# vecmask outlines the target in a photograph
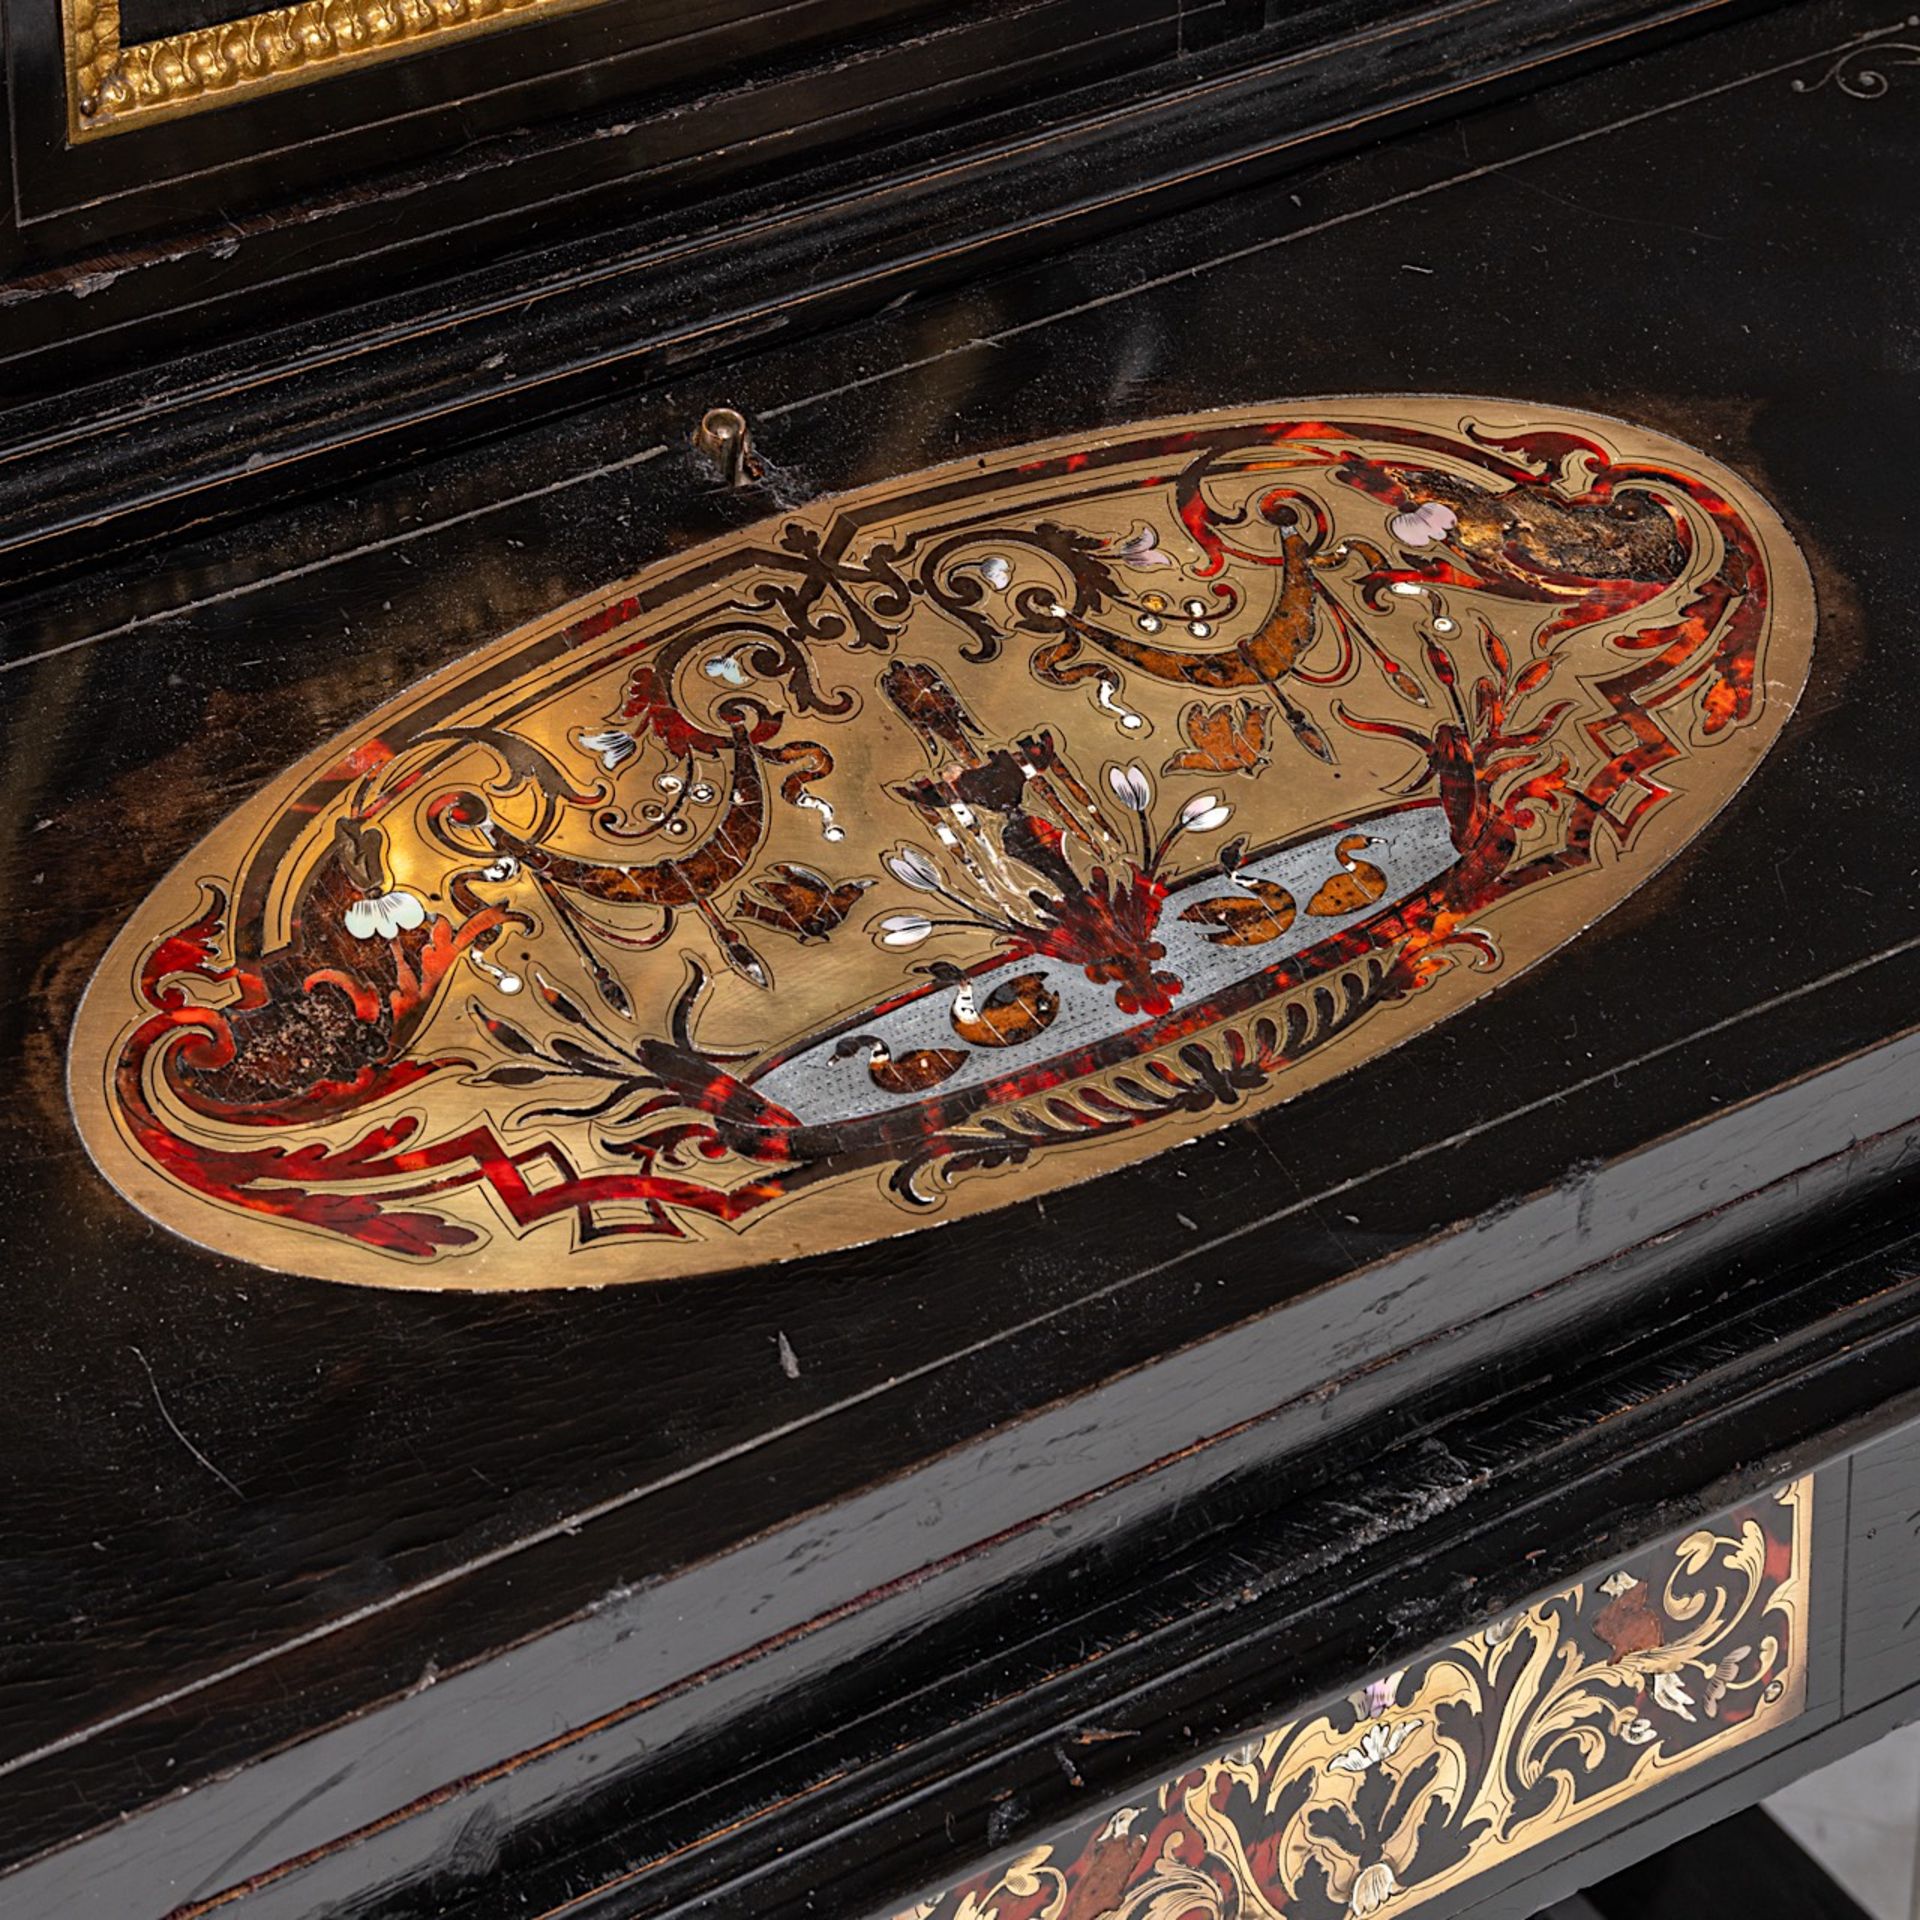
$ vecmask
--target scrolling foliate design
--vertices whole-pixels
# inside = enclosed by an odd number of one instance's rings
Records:
[[[900,1920],[1359,1920],[1402,1913],[1795,1717],[1804,1703],[1808,1633],[1807,1577],[1813,1484],[1810,1477],[1739,1507],[1674,1544],[1644,1553],[1364,1686],[1323,1711],[1267,1731],[1049,1842],[1034,1847],[896,1917]]]
[[[89,1149],[126,1195],[183,1235],[269,1266],[373,1283],[492,1286],[644,1279],[827,1250],[1015,1201],[1158,1151],[1367,1059],[1544,956],[1641,883],[1713,817],[1776,737],[1807,671],[1813,618],[1807,571],[1771,510],[1735,476],[1675,443],[1618,423],[1484,402],[1361,399],[1223,413],[1031,447],[820,503],[680,557],[500,642],[402,695],[235,813],[161,884],[109,951],[76,1024],[70,1085]]]

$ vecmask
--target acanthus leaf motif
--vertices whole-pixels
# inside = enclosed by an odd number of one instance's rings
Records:
[[[959,1218],[1159,1152],[1365,1060],[1572,937],[1698,832],[1779,730],[1807,666],[1813,606],[1804,568],[1775,514],[1732,470],[1639,428],[1501,403],[1381,399],[1227,411],[1020,449],[798,509],[680,555],[401,694],[235,813],[158,886],[109,951],[72,1031],[72,1102],[90,1151],[123,1191],[165,1223],[246,1260],[360,1282],[542,1284],[703,1272]],[[1627,1664],[1658,1652],[1659,1609],[1626,1589],[1598,1597],[1594,1629]],[[1679,1683],[1702,1721],[1724,1698],[1690,1670]],[[516,1018],[496,1027],[466,1016],[469,995]]]

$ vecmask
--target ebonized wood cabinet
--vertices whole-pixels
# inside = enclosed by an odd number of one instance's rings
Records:
[[[1411,1690],[1369,1718],[1347,1696],[1578,1584],[1582,1632],[1685,1536],[1799,1488],[1793,1708],[1737,1741],[1700,1737],[1705,1652],[1685,1680],[1700,1757],[1419,1897],[1397,1841],[1392,1891],[1350,1849],[1326,1898],[1524,1917],[1908,1718],[1916,1706],[1916,1074],[1915,723],[1904,696],[1920,258],[1911,234],[1920,30],[1865,0],[1774,7],[1135,8],[585,7],[150,127],[72,138],[53,9],[8,0],[13,219],[0,294],[5,965],[6,1504],[0,1570],[0,1909],[11,1917],[901,1914],[1044,1844],[1061,1858],[1194,1765],[1335,1711],[1319,1782],[1342,1741],[1434,1708]],[[1050,436],[1313,395],[1467,393],[1627,418],[1721,463],[1771,502],[1809,564],[1818,619],[1807,688],[1769,755],[1686,850],[1576,941],[1393,1050],[1182,1148],[952,1225],[777,1265],[594,1291],[386,1292],[267,1271],[168,1234],[98,1177],[67,1104],[68,1032],[100,955],[168,870],[255,791],[414,682],[577,596],[827,495]],[[715,405],[747,415],[764,471],[729,488],[690,437]]]

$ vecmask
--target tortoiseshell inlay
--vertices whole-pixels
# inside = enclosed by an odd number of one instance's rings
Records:
[[[1809,1629],[1808,1585],[1812,1477],[1740,1506],[1675,1543],[1640,1553],[1299,1719],[1270,1729],[897,1915],[897,1920],[1358,1920],[1410,1911],[1587,1820],[1793,1719],[1804,1707]]]
[[[1029,447],[824,501],[658,565],[415,686],[235,813],[164,880],[109,950],[75,1025],[70,1083],[82,1133],[101,1168],[134,1203],[189,1238],[273,1268],[379,1284],[514,1286],[650,1279],[828,1250],[1011,1202],[1154,1153],[1369,1058],[1541,958],[1645,879],[1711,819],[1774,740],[1806,676],[1813,622],[1807,571],[1773,513],[1738,477],[1673,441],[1612,421],[1492,401],[1360,398],[1217,413]]]

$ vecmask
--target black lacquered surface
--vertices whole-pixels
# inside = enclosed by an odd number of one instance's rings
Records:
[[[1862,4],[1795,8],[924,305],[600,411],[247,528],[6,608],[4,1167],[9,1392],[4,1399],[7,1843],[15,1858],[631,1586],[665,1574],[1462,1222],[1776,1088],[1910,1026],[1920,963],[1910,832],[1920,756],[1905,674],[1919,260],[1904,221],[1916,136],[1910,93],[1872,99],[1828,74],[1851,37],[1887,23]],[[90,1174],[64,1111],[64,1028],[93,959],[160,873],[255,785],[407,681],[556,602],[776,504],[1012,440],[1275,395],[1370,391],[1482,391],[1619,413],[1687,439],[1747,474],[1780,508],[1813,564],[1822,624],[1803,708],[1755,781],[1673,867],[1556,959],[1368,1068],[1211,1141],[1031,1207],[816,1262],[664,1287],[519,1299],[374,1295],[227,1266],[152,1229]],[[754,415],[775,472],[758,500],[722,496],[683,445],[693,418],[719,400]],[[1527,1284],[1526,1248],[1457,1283],[1462,1316]],[[911,1569],[890,1545],[834,1574],[849,1597]],[[1120,1433],[1085,1441],[1091,1472],[1129,1464]],[[745,1600],[714,1634],[750,1643],[757,1619]],[[965,1537],[965,1515],[933,1515],[929,1543]]]

